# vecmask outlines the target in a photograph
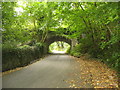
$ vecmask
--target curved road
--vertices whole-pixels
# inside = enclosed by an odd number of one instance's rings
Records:
[[[65,80],[69,80],[73,78],[71,75],[72,75],[75,71],[74,67],[78,65],[76,61],[71,58],[67,55],[51,55],[47,57],[46,57],[43,59],[32,64],[27,67],[15,72],[13,72],[9,74],[3,76],[3,88],[69,88],[70,84],[65,82],[67,81]]]

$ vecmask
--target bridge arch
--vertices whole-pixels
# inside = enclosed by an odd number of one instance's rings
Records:
[[[70,46],[72,44],[72,40],[67,38],[63,36],[53,36],[45,40],[45,44],[46,42],[48,46],[52,43],[58,41],[62,41],[68,43]]]
[[[45,42],[47,45],[46,49],[48,53],[49,49],[49,45],[50,45],[55,42],[58,41],[62,41],[68,43],[72,48],[72,40],[67,38],[63,36],[52,36],[48,38],[45,40]]]

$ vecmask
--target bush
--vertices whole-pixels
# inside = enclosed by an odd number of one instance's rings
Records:
[[[120,43],[115,41],[116,40],[112,40],[111,42],[111,40],[107,42],[107,41],[102,42],[104,41],[99,42],[97,41],[93,43],[92,42],[92,41],[87,39],[83,39],[83,42],[81,39],[80,43],[81,41],[80,48],[80,53],[84,54],[85,53],[89,53],[87,54],[91,55],[91,57],[95,58],[99,58],[99,59],[110,67],[113,68],[119,72],[120,72],[119,70],[120,66],[120,46],[119,48],[120,44]]]
[[[70,46],[66,51],[66,53],[68,53],[69,55],[71,48]]]
[[[73,54],[73,56],[78,57],[82,56],[81,55],[81,53],[77,52]]]
[[[76,57],[80,57],[81,55],[81,50],[80,46],[82,45],[79,44],[75,46],[75,48],[74,46],[70,52],[71,55]]]
[[[34,46],[24,45],[25,46],[21,46],[16,48],[8,48],[10,49],[6,48],[3,48],[2,51],[2,61],[3,59],[2,64],[2,71],[10,70],[11,69],[15,69],[13,68],[24,66],[29,64],[30,62],[43,56],[44,50],[42,49],[44,49],[43,45],[38,45]]]
[[[120,69],[120,47],[118,47],[119,43],[120,42],[112,44],[108,44],[106,47],[102,48],[100,47],[101,45],[96,42],[95,44],[94,44],[89,41],[91,40],[87,41],[81,43],[77,45],[71,50],[70,54],[74,56],[78,57],[82,54],[88,53],[91,57],[95,58],[99,58],[99,60],[103,62],[109,66],[109,67],[113,68],[117,71],[120,72],[119,67]]]

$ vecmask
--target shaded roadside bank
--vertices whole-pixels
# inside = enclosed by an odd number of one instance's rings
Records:
[[[79,58],[77,58],[72,56],[70,57],[76,60],[76,62],[78,62],[80,67],[79,68],[80,73],[81,71],[81,76],[79,77],[83,80],[83,84],[85,84],[89,82],[90,83],[95,87],[93,88],[118,88],[119,84],[118,82],[119,80],[117,74],[118,73],[114,70],[108,67],[108,66],[101,62],[91,58],[85,55],[84,55]],[[74,82],[76,82],[75,79]]]

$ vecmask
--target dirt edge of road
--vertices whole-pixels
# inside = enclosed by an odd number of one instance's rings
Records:
[[[83,80],[83,84],[85,84],[89,82],[90,83],[95,87],[93,88],[114,88],[118,89],[119,88],[118,85],[118,81],[117,72],[114,70],[109,68],[108,66],[101,62],[91,58],[88,56],[84,55],[79,58],[71,56],[70,57],[75,59],[77,63],[78,62],[80,64],[80,68],[79,69],[81,73],[81,77],[79,77]]]

